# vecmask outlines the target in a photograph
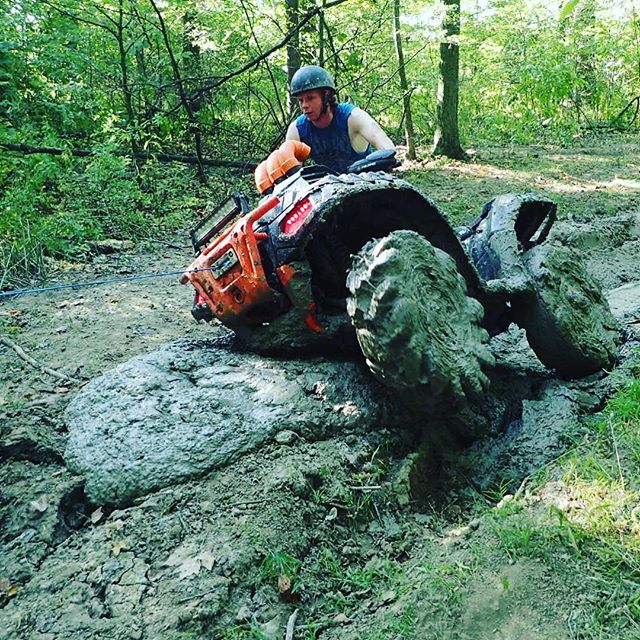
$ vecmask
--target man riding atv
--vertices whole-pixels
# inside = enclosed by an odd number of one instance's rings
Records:
[[[326,166],[338,173],[344,173],[353,162],[363,159],[375,149],[380,150],[396,149],[394,144],[374,119],[366,112],[352,104],[337,102],[335,85],[332,76],[322,67],[310,65],[299,69],[292,78],[290,88],[291,95],[297,97],[302,113],[289,127],[286,136],[287,140],[300,141],[311,147],[311,157],[315,163]]]
[[[233,194],[192,230],[191,237],[197,256],[180,281],[194,285],[196,295],[192,313],[196,319],[217,320],[234,331],[245,347],[267,353],[303,347],[335,348],[342,353],[357,344],[372,372],[387,386],[408,396],[440,402],[473,399],[484,391],[493,362],[488,338],[506,329],[512,321],[525,330],[531,347],[542,363],[564,378],[576,378],[607,370],[616,362],[619,330],[598,285],[590,279],[578,255],[548,237],[556,217],[556,203],[536,194],[505,194],[492,199],[467,229],[456,232],[435,204],[408,182],[385,172],[396,164],[392,146],[367,154],[369,144],[384,146],[391,143],[378,127],[360,129],[360,124],[374,121],[356,108],[344,119],[332,105],[333,79],[316,66],[315,73],[301,69],[303,80],[292,82],[292,91],[301,97],[304,114],[289,130],[290,138],[257,167],[254,180],[262,197],[253,206],[243,194]],[[329,151],[346,148],[349,155],[339,162],[357,159],[340,172],[326,166],[336,161]],[[315,138],[324,130],[330,130],[325,146]],[[301,166],[310,153],[318,165]]]

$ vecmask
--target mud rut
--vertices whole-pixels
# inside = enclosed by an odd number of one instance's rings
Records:
[[[639,337],[640,300],[637,265],[640,242],[640,215],[637,211],[606,220],[606,224],[558,225],[557,237],[589,254],[589,270],[604,283],[625,334],[622,363],[616,372],[571,383],[557,381],[535,358],[517,331],[494,339],[490,347],[498,363],[491,389],[475,410],[458,418],[485,435],[472,444],[421,437],[424,432],[442,435],[435,415],[421,425],[408,424],[401,408],[365,375],[363,367],[318,359],[254,362],[252,370],[233,380],[232,386],[242,389],[255,373],[279,371],[288,386],[298,380],[301,392],[335,420],[293,421],[208,471],[206,463],[188,482],[182,476],[124,497],[118,507],[87,496],[84,480],[66,467],[67,424],[64,412],[81,385],[64,383],[27,364],[6,344],[0,346],[0,497],[0,626],[6,638],[192,638],[247,637],[251,628],[270,638],[284,638],[289,624],[297,637],[347,638],[363,638],[395,611],[401,611],[403,593],[388,588],[391,563],[410,573],[463,555],[466,535],[482,526],[468,522],[472,502],[498,482],[509,481],[514,491],[530,473],[562,453],[566,433],[580,416],[598,409],[609,392],[623,380]],[[169,280],[73,293],[60,292],[2,303],[0,315],[8,336],[42,364],[87,382],[140,354],[154,353],[167,343],[187,337],[190,350],[201,348],[217,331],[189,321],[190,292]],[[517,597],[503,605],[520,622],[511,637],[565,637],[561,628],[563,591],[542,566],[517,565],[509,569],[513,584],[544,584],[546,595],[523,606]],[[423,637],[482,637],[489,627],[507,629],[497,610],[480,601],[492,577],[470,587],[469,607],[458,620],[451,619],[441,594],[422,594],[431,605],[415,616]],[[135,253],[96,257],[83,272],[72,266],[53,275],[59,281],[148,270],[150,247],[140,247]],[[189,251],[177,237],[152,261],[158,270],[188,263]],[[363,382],[364,396],[351,400],[344,372]],[[357,411],[380,402],[384,409],[368,424]],[[332,399],[329,386],[342,382],[342,399]],[[367,585],[348,578],[358,571],[372,579]],[[269,412],[256,421],[275,419]]]

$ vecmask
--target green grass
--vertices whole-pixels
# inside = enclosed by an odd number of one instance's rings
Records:
[[[599,595],[584,613],[580,638],[595,638],[640,637],[640,471],[638,464],[640,448],[640,380],[636,380],[613,397],[584,440],[559,462],[557,497],[542,514],[523,500],[520,511],[495,509],[491,515],[494,531],[500,547],[511,559],[536,558],[554,567],[559,558],[569,557],[578,587],[589,584]]]
[[[277,585],[279,581],[286,580],[290,582],[290,589],[286,590],[295,593],[300,589],[299,574],[302,561],[286,553],[270,550],[266,554],[260,566],[260,572],[263,578],[272,583]]]
[[[87,256],[90,241],[105,238],[137,240],[163,234],[168,231],[191,226],[212,202],[216,202],[241,185],[248,191],[247,177],[240,179],[223,170],[210,173],[208,185],[203,185],[195,179],[192,169],[182,165],[147,163],[138,168],[130,160],[105,153],[82,161],[76,161],[64,156],[3,157],[0,162],[0,290],[26,285],[33,278],[46,277],[49,259],[82,260]]]

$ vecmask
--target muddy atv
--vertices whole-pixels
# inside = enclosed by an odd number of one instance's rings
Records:
[[[248,347],[262,351],[306,347],[315,343],[346,348],[354,336],[372,372],[386,385],[399,391],[445,399],[478,397],[488,383],[487,372],[494,362],[488,347],[489,337],[507,328],[512,321],[525,329],[530,345],[543,364],[567,379],[582,377],[613,366],[618,346],[618,327],[599,288],[587,274],[576,253],[547,239],[556,217],[556,204],[535,194],[501,195],[485,205],[475,223],[456,232],[433,202],[407,182],[386,172],[396,164],[392,152],[378,152],[351,166],[348,173],[339,175],[322,166],[304,166],[282,153],[257,169],[256,182],[263,197],[254,209],[242,194],[234,194],[193,230],[191,236],[197,256],[180,281],[196,287],[193,317],[209,321],[216,319],[236,332]]]

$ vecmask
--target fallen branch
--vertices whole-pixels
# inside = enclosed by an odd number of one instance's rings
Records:
[[[0,147],[10,151],[26,154],[40,154],[59,155],[68,154],[74,157],[92,157],[98,155],[95,151],[79,149],[65,149],[46,147],[40,147],[21,144],[4,143],[0,142]],[[133,152],[113,151],[111,155],[122,157],[134,157],[143,160],[149,160],[151,159],[162,162],[181,162],[179,163],[198,165],[198,157],[173,154],[142,152],[131,153]],[[248,171],[254,170],[258,163],[255,159],[249,159],[238,161],[233,161],[210,159],[203,159],[202,163],[207,166],[219,167],[236,168]]]
[[[74,378],[43,365],[30,356],[18,345],[5,336],[0,336],[0,343],[14,350],[20,358],[42,372],[61,380],[76,383],[81,383],[81,380]]]
[[[637,117],[640,110],[640,96],[636,96],[627,104],[613,120],[614,123],[619,122],[628,110],[629,111],[635,104],[635,109],[632,117],[630,121],[626,126],[629,127],[634,123]]]
[[[287,624],[285,640],[293,640],[296,620],[298,615],[298,608],[290,616]]]

